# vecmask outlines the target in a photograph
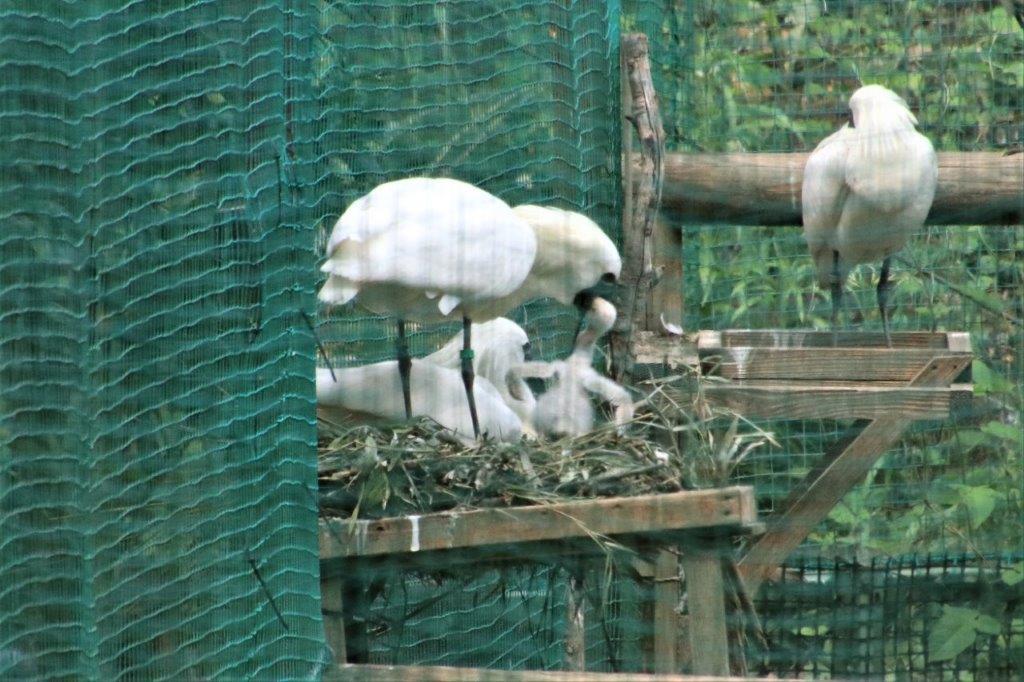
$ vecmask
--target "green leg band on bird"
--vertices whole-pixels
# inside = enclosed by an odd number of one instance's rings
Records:
[[[462,349],[460,352],[460,357],[464,363],[466,360],[471,361],[475,358],[475,353],[473,349]]]

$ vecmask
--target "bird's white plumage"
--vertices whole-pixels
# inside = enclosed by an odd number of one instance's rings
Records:
[[[622,265],[621,258],[613,242],[596,223],[583,214],[556,208],[522,204],[513,209],[516,214],[531,226],[538,240],[537,255],[528,277],[516,295],[520,303],[539,297],[551,297],[566,305],[570,305],[577,293],[594,285],[606,274],[618,278]]]
[[[581,436],[594,430],[595,415],[589,394],[593,394],[613,405],[616,423],[620,429],[633,417],[633,405],[628,391],[615,382],[597,373],[592,366],[594,349],[597,340],[611,329],[616,317],[615,309],[610,303],[600,298],[595,298],[585,317],[584,326],[577,338],[573,351],[566,360],[547,363],[541,362],[525,363],[512,371],[515,376],[549,379],[548,389],[537,401],[533,416],[533,425],[537,432],[550,437]]]
[[[532,432],[531,421],[536,402],[533,394],[523,379],[509,374],[511,369],[525,362],[525,347],[529,342],[528,335],[518,324],[506,318],[497,318],[488,322],[472,325],[471,329],[474,351],[473,365],[477,376],[488,380],[523,423],[523,429],[529,436]],[[460,368],[460,352],[462,348],[462,334],[453,337],[441,348],[423,360],[438,366],[456,369]]]
[[[822,141],[809,157],[805,167],[802,194],[804,231],[821,286],[844,281],[851,268],[859,263],[883,259],[901,248],[912,234],[922,226],[932,203],[937,183],[937,159],[931,143],[915,129],[916,119],[900,96],[881,86],[869,85],[859,89],[849,98],[854,127],[845,126]],[[833,262],[833,252],[839,253],[838,269]]]
[[[399,370],[393,360],[362,366],[334,370],[335,381],[329,369],[318,368],[316,378],[317,412],[322,418],[337,422],[349,421],[364,422],[405,420],[405,414]],[[429,417],[467,443],[473,443],[473,427],[466,406],[466,396],[460,372],[422,360],[413,360],[410,381],[413,417]],[[516,441],[522,434],[522,422],[504,401],[495,387],[486,379],[477,377],[473,390],[480,421],[481,435],[497,441]]]
[[[477,309],[518,290],[528,275],[538,247],[535,232],[500,199],[469,184],[457,180],[441,178],[410,178],[382,184],[350,205],[336,223],[327,246],[327,259],[322,268],[330,277],[319,295],[327,303],[344,303],[358,295],[360,304],[377,313],[390,313],[411,321],[428,322],[444,319],[457,305],[469,317],[477,316]]]

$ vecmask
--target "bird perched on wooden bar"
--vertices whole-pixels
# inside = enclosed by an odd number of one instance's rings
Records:
[[[832,300],[832,326],[834,333],[838,327],[844,284],[851,269],[858,264],[881,259],[882,265],[877,290],[877,300],[887,344],[891,346],[888,301],[892,257],[924,223],[934,198],[937,182],[937,157],[930,141],[915,129],[917,120],[901,97],[881,85],[867,85],[854,92],[849,101],[851,121],[823,140],[809,157],[805,167],[802,190],[803,225],[819,284],[830,289]]]

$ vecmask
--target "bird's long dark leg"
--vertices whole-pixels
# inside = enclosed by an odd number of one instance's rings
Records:
[[[473,359],[474,355],[471,345],[471,323],[470,318],[463,316],[463,348],[460,354],[461,362],[461,373],[467,396],[475,438],[479,438],[480,433],[477,410],[473,391],[474,379]]]
[[[831,323],[833,334],[833,346],[838,346],[838,333],[840,312],[842,307],[843,283],[840,278],[839,257],[839,251],[833,251],[833,269],[831,285],[832,312]]]
[[[881,316],[886,343],[889,348],[892,348],[892,342],[889,324],[887,303],[892,284],[889,278],[891,262],[892,257],[890,256],[883,260],[882,266],[877,287],[877,300]]]
[[[405,411],[407,420],[412,418],[410,382],[411,364],[411,358],[407,339],[405,331],[405,324],[404,320],[398,320],[398,335],[396,341],[396,346],[403,397]]]

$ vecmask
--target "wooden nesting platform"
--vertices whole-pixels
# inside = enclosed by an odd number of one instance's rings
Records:
[[[891,348],[886,346],[882,332],[824,332],[781,330],[725,330],[698,334],[697,354],[703,375],[713,377],[701,385],[710,403],[728,407],[749,418],[818,419],[856,419],[850,434],[829,449],[768,522],[768,531],[752,545],[738,566],[752,595],[767,577],[773,576],[788,556],[825,517],[850,489],[863,481],[878,458],[889,449],[915,420],[945,419],[970,405],[972,394],[970,371],[972,356],[969,335],[964,332],[893,332]]]
[[[521,507],[446,512],[373,520],[321,519],[320,534],[321,581],[326,636],[340,663],[357,648],[365,651],[365,642],[346,641],[360,636],[344,612],[366,607],[350,603],[357,592],[351,588],[363,576],[420,569],[444,570],[454,566],[481,563],[559,560],[605,556],[596,538],[609,539],[638,553],[637,574],[653,583],[651,666],[658,673],[678,672],[681,621],[676,611],[680,596],[679,567],[681,561],[687,580],[690,614],[689,635],[693,672],[700,675],[728,675],[729,669],[722,557],[732,555],[734,538],[764,531],[758,522],[752,488],[740,487],[579,501]],[[568,666],[582,670],[584,649],[582,615],[574,627],[570,614],[566,647]]]

